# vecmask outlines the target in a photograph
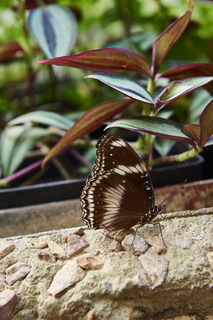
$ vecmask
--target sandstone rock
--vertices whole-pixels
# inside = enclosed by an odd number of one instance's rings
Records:
[[[75,258],[75,260],[71,260],[67,261],[65,265],[56,273],[50,286],[47,292],[55,297],[58,297],[62,295],[66,290],[80,281],[85,277],[86,273],[77,263]]]
[[[209,252],[208,251],[207,256],[208,260],[212,269],[213,269],[213,251]]]
[[[10,285],[11,285],[18,281],[23,279],[30,271],[30,267],[26,264],[21,262],[18,262],[6,269],[6,282]]]
[[[145,254],[140,256],[139,259],[140,260],[145,271],[148,277],[151,281],[153,289],[162,284],[164,281],[166,277],[168,270],[168,261],[164,256],[160,255],[157,254],[151,247]]]
[[[37,249],[43,249],[47,247],[48,247],[48,243],[46,242],[47,241],[41,238],[37,239],[35,239],[30,242],[34,245],[34,247]]]
[[[39,252],[38,254],[38,258],[41,260],[45,260],[51,262],[56,262],[57,258],[52,254],[45,252]]]
[[[13,250],[14,250],[15,246],[13,242],[11,241],[6,241],[2,240],[4,241],[0,241],[0,258],[4,257],[5,256]]]
[[[86,247],[90,245],[89,244],[86,239],[78,235],[71,233],[68,236],[67,243],[68,241],[68,246],[67,257],[68,259],[75,254],[81,251]]]
[[[104,264],[101,260],[94,256],[88,253],[87,253],[78,257],[77,260],[78,265],[84,269],[91,270],[100,269],[102,268]]]
[[[123,250],[121,244],[115,240],[111,241],[107,246],[108,250],[115,252],[118,252]]]
[[[12,319],[10,317],[13,310],[16,304],[18,303],[19,299],[18,295],[12,290],[8,289],[3,290],[5,291],[0,292],[0,319],[3,320],[8,320]]]

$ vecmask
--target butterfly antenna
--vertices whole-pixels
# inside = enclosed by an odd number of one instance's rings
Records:
[[[187,181],[187,179],[186,179],[171,193],[170,194],[170,195],[165,198],[160,204],[161,205],[176,194],[178,191],[184,188],[184,185]]]

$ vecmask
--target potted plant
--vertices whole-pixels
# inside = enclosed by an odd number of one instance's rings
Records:
[[[141,55],[134,51],[128,49],[112,47],[92,50],[69,56],[64,56],[38,61],[36,63],[80,68],[97,72],[86,76],[106,84],[125,96],[99,103],[87,111],[77,120],[72,124],[71,128],[66,127],[61,128],[59,123],[68,121],[54,115],[40,115],[38,123],[45,123],[48,127],[48,137],[52,129],[51,117],[58,121],[56,127],[67,130],[66,134],[58,141],[52,149],[48,151],[43,161],[39,162],[37,166],[45,168],[48,162],[72,144],[78,145],[83,150],[91,147],[94,152],[94,141],[82,138],[97,129],[116,115],[117,120],[108,124],[107,128],[113,128],[117,127],[137,132],[139,136],[134,146],[136,150],[142,154],[149,167],[153,167],[157,164],[175,162],[181,162],[194,157],[202,151],[205,146],[212,144],[212,121],[213,101],[208,97],[206,103],[202,105],[199,124],[188,124],[182,125],[176,121],[168,119],[171,114],[172,109],[165,112],[161,110],[174,102],[201,87],[205,87],[210,92],[212,91],[211,84],[213,72],[213,63],[194,63],[173,67],[158,73],[160,67],[176,41],[182,34],[189,23],[193,8],[186,11],[181,17],[173,22],[154,42],[152,46],[152,62],[151,66]],[[154,145],[158,145],[158,152],[160,144],[152,135],[186,143],[189,147],[186,151],[173,155],[153,158]],[[13,130],[25,126],[27,122],[34,123],[36,117],[40,114],[32,113],[13,120],[9,124],[9,129]],[[131,117],[117,117],[125,111],[130,113]],[[119,73],[128,72],[135,78],[125,77]],[[84,165],[88,159],[80,154],[79,158]],[[166,141],[166,148],[169,149],[171,145]],[[45,121],[40,120],[44,116]]]

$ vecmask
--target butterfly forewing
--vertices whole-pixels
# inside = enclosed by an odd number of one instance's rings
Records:
[[[128,229],[137,224],[144,224],[151,221],[155,217],[154,194],[152,182],[144,163],[133,149],[120,137],[112,135],[105,135],[97,142],[97,152],[95,165],[92,172],[87,181],[81,196],[81,201],[83,212],[83,221],[90,227],[99,228],[103,227],[114,230],[124,229]]]

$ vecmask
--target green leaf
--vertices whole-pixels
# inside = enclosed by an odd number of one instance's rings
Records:
[[[73,121],[59,114],[53,112],[45,111],[35,111],[20,116],[10,121],[8,124],[10,126],[21,124],[29,122],[38,123],[43,124],[48,126],[52,126],[68,131],[73,124]]]
[[[145,103],[152,104],[154,103],[153,99],[147,90],[138,82],[127,77],[126,77],[119,75],[104,73],[94,73],[84,77],[86,78],[90,78],[98,80],[106,84],[114,89],[131,98]]]
[[[177,141],[181,141],[189,144],[195,147],[195,144],[193,140],[188,138],[181,130],[182,126],[177,123],[171,120],[158,117],[142,116],[138,116],[136,117],[132,117],[120,119],[115,121],[106,127],[106,129],[112,128],[115,127],[119,127],[121,128],[140,132],[140,131],[155,135],[161,137]]]
[[[15,171],[21,163],[25,157],[29,150],[31,150],[39,140],[51,134],[47,129],[39,128],[31,128],[24,126],[13,126],[15,127],[10,127],[4,130],[1,138],[0,153],[2,168],[5,177],[7,176],[15,172]]]
[[[44,53],[49,58],[57,57],[57,56],[69,54],[75,42],[77,33],[77,27],[76,20],[74,16],[71,11],[56,4],[51,4],[53,5],[48,5],[41,8],[37,8],[33,10],[31,10],[28,19],[28,25],[36,41],[39,45]]]
[[[38,61],[35,63],[43,64],[47,64],[61,66],[65,66],[84,69],[96,72],[96,71],[107,72],[127,72],[131,71],[142,72],[146,74],[151,77],[152,75],[150,68],[146,60],[141,56],[137,53],[131,50],[119,48],[105,48],[99,49],[86,51],[75,55],[58,57],[57,58]]]
[[[213,80],[213,77],[199,77],[195,78],[192,78],[186,79],[183,81],[173,81],[169,83],[166,87],[161,93],[158,98],[159,103],[164,105],[172,101],[176,100],[182,96],[185,95],[210,82]]]
[[[43,166],[53,157],[66,148],[76,140],[93,131],[102,125],[104,121],[108,120],[125,109],[136,101],[129,99],[119,99],[115,100],[106,101],[93,107],[86,112],[77,120],[69,131],[59,141],[49,152],[45,158],[43,162]]]
[[[187,10],[185,14],[171,24],[156,40],[153,44],[152,51],[152,62],[153,74],[155,75],[166,56],[168,52],[173,45],[178,39],[184,31],[188,24],[190,20],[192,12],[192,9]]]

